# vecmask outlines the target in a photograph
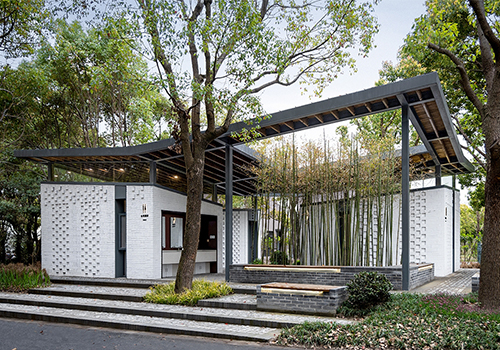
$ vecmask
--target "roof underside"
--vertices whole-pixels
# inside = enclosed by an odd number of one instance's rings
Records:
[[[425,147],[410,156],[411,160],[421,172],[433,171],[436,165],[441,165],[442,174],[458,174],[473,171],[473,167],[462,154],[460,145],[454,130],[437,74],[431,73],[425,75],[298,107],[276,113],[259,123],[236,123],[231,125],[229,131],[220,138],[211,143],[206,152],[206,160],[204,176],[204,193],[212,193],[215,185],[219,194],[225,191],[225,144],[237,145],[241,143],[234,135],[244,129],[254,128],[264,137],[270,137],[401,108],[406,103],[410,108],[410,118]],[[157,172],[156,183],[186,193],[186,180],[184,159],[173,139],[136,146],[115,148],[25,150],[15,152],[16,156],[37,162],[51,164],[68,171],[87,175],[104,181],[121,182],[149,182],[150,161],[156,162]],[[234,150],[233,162],[234,166],[233,186],[235,195],[247,195],[255,193],[255,181],[251,168],[257,164],[257,160],[251,150],[243,145],[238,145]]]

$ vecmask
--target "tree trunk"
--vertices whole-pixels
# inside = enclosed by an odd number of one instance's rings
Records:
[[[180,293],[187,289],[191,290],[197,252],[199,243],[199,237],[201,225],[201,207],[203,191],[204,152],[204,149],[200,150],[199,149],[195,152],[192,166],[188,167],[186,171],[187,181],[187,193],[186,216],[185,227],[183,237],[183,248],[177,272],[175,286],[175,293]]]
[[[485,211],[481,263],[481,269],[479,295],[479,300],[484,307],[489,308],[496,308],[500,307],[500,203],[500,101],[498,93],[500,90],[500,81],[494,84],[499,88],[493,87],[493,91],[489,91],[489,98],[488,103],[485,107],[485,117],[483,121],[483,128],[485,136],[485,142],[487,154],[487,173],[485,185]]]

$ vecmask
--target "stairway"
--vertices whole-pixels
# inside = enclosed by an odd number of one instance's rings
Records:
[[[201,300],[196,307],[143,303],[142,298],[148,291],[153,281],[132,281],[124,279],[87,279],[69,278],[59,279],[53,278],[51,287],[31,289],[28,294],[8,293],[0,293],[0,317],[26,319],[100,327],[174,334],[190,335],[238,340],[267,342],[278,335],[281,328],[290,327],[306,321],[312,322],[316,321],[348,323],[346,320],[317,316],[264,312],[256,310],[255,286],[247,285],[232,285],[235,294],[219,298]]]

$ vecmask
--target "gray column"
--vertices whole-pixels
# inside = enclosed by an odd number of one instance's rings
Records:
[[[213,184],[212,187],[212,201],[216,203],[218,202],[218,193],[217,184]]]
[[[402,105],[402,290],[409,290],[410,274],[410,233],[409,235],[410,227],[410,193],[409,189],[410,185],[409,174],[409,107],[405,99]]]
[[[439,164],[435,166],[435,186],[441,186],[441,164],[440,166]]]
[[[225,218],[225,280],[229,282],[229,269],[232,262],[232,247],[233,225],[233,154],[233,148],[231,145],[227,144],[225,148],[225,166],[226,170],[225,175]]]
[[[54,165],[53,163],[49,163],[47,164],[48,172],[47,180],[53,182],[54,180]]]
[[[150,161],[149,178],[149,182],[153,184],[156,184],[157,180],[157,167],[156,162],[152,161]]]
[[[453,180],[452,201],[452,216],[451,214],[452,220],[452,272],[456,272],[455,259],[456,258],[455,251],[456,247],[455,243],[456,233],[456,227],[455,223],[456,217],[455,218],[456,202],[456,175],[451,176]]]

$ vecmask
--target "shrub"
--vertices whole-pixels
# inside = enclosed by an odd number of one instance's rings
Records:
[[[270,263],[273,265],[285,265],[289,264],[289,259],[286,253],[285,253],[281,251],[273,251],[270,258]]]
[[[211,282],[203,280],[195,280],[192,285],[192,289],[191,289],[179,294],[174,294],[175,282],[164,284],[155,285],[143,298],[147,302],[162,304],[172,304],[193,306],[196,305],[199,300],[227,295],[233,292],[231,288],[225,283]]]
[[[0,291],[18,292],[25,291],[31,288],[41,287],[50,285],[50,279],[45,269],[42,270],[40,264],[27,266],[20,263],[16,264],[0,265]]]
[[[257,265],[263,264],[262,260],[259,258],[255,259],[254,259],[251,264],[259,264]]]
[[[390,295],[389,291],[392,289],[392,285],[385,275],[374,272],[361,272],[355,275],[353,279],[347,284],[347,290],[349,294],[348,298],[344,303],[344,314],[347,311],[352,314],[363,314],[374,306],[378,304],[384,303],[390,300]]]

